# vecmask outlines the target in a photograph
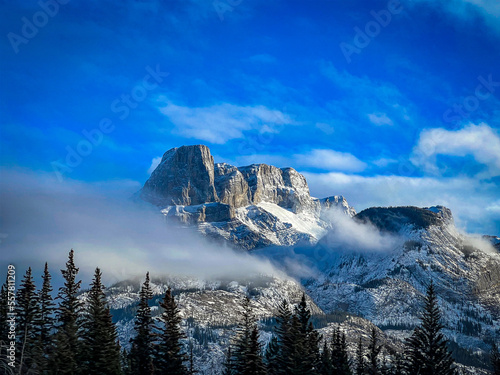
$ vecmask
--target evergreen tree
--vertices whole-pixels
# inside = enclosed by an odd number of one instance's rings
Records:
[[[276,375],[279,371],[278,367],[277,360],[279,353],[279,347],[278,338],[274,334],[271,339],[267,345],[265,352],[264,359],[268,375]]]
[[[53,349],[53,331],[55,323],[54,315],[55,307],[51,293],[53,290],[51,284],[51,276],[48,269],[48,265],[46,262],[42,278],[42,286],[38,294],[38,308],[34,323],[36,336],[36,355],[35,359],[38,365],[39,373],[42,374],[47,374],[49,371],[49,357]]]
[[[87,308],[83,320],[83,343],[82,345],[85,363],[85,373],[89,375],[99,375],[103,374],[112,375],[117,375],[121,374],[120,354],[120,349],[117,338],[116,328],[112,321],[110,310],[107,304],[101,279],[102,275],[100,269],[96,268],[90,290],[88,294]]]
[[[66,264],[66,269],[61,270],[64,280],[64,285],[59,290],[57,299],[61,300],[57,310],[57,331],[55,337],[55,348],[50,360],[51,364],[51,370],[54,374],[61,375],[75,375],[81,373],[80,342],[79,338],[80,330],[80,322],[79,315],[81,312],[82,304],[78,298],[78,294],[81,285],[81,281],[75,281],[79,270],[75,265],[74,260],[74,252],[72,249],[69,254],[69,258]]]
[[[379,361],[378,357],[382,349],[382,346],[378,344],[378,336],[376,328],[372,326],[368,348],[368,374],[373,375],[377,375],[381,374]]]
[[[496,343],[493,343],[490,358],[493,371],[493,375],[500,375],[500,352],[498,347]]]
[[[297,307],[295,313],[297,317],[299,325],[296,331],[297,334],[294,340],[295,351],[295,370],[302,375],[311,375],[315,374],[319,361],[319,341],[320,339],[311,322],[311,314],[306,301],[304,292],[302,295],[301,301]]]
[[[409,373],[417,373],[423,375],[448,375],[455,374],[454,361],[447,347],[447,341],[441,331],[443,327],[441,323],[441,313],[439,309],[434,285],[432,281],[427,290],[424,311],[421,319],[421,323],[414,331],[412,335],[407,341],[407,345],[408,359],[407,366]]]
[[[149,302],[152,298],[152,292],[150,286],[149,271],[146,275],[146,279],[141,288],[139,305],[136,315],[135,326],[136,336],[131,341],[132,345],[130,355],[131,367],[133,375],[152,375],[154,370],[153,363],[153,339],[152,330],[153,322]]]
[[[121,370],[123,375],[132,375],[130,356],[126,349],[122,349],[121,354]]]
[[[181,341],[185,336],[181,331],[180,325],[182,320],[179,314],[179,310],[172,294],[170,286],[167,290],[163,300],[159,305],[164,310],[159,320],[165,325],[161,328],[160,340],[158,347],[156,362],[156,374],[182,375],[187,374],[187,369],[183,363],[187,359],[185,353],[183,353]]]
[[[360,335],[356,352],[356,369],[355,374],[358,375],[365,375],[366,365],[364,353],[364,350],[361,337]]]
[[[19,368],[19,372],[37,371],[37,365],[34,360],[35,354],[35,335],[34,324],[38,306],[37,307],[38,298],[32,274],[31,268],[28,268],[25,275],[22,280],[17,295],[18,348]]]
[[[323,347],[323,349],[320,355],[320,362],[318,370],[319,375],[332,375],[334,370],[332,362],[331,352],[329,348],[326,338]]]
[[[292,314],[288,302],[284,299],[278,307],[278,311],[276,319],[277,325],[275,332],[277,338],[278,348],[278,352],[276,358],[276,362],[272,365],[276,370],[276,375],[283,375],[292,374],[294,370],[294,366],[293,359],[295,354],[294,341],[294,329],[292,319]]]
[[[334,329],[333,333],[332,344],[332,348],[331,352],[333,369],[333,375],[351,375],[351,373],[347,351],[347,346],[346,341],[345,334],[340,332],[340,329]]]
[[[259,335],[254,314],[253,314],[249,298],[245,297],[242,306],[242,311],[240,315],[240,321],[237,330],[234,346],[234,352],[232,360],[234,375],[264,375],[266,370],[262,360],[261,345],[258,340]]]
[[[262,353],[262,346],[259,340],[259,332],[256,324],[252,328],[250,339],[248,351],[247,356],[247,363],[246,368],[243,374],[254,375],[266,375],[266,370],[265,366],[263,362]]]

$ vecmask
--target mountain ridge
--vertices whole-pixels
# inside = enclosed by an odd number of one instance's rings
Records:
[[[311,197],[306,179],[292,168],[279,168],[262,164],[238,167],[223,163],[215,163],[207,146],[184,146],[169,150],[139,193],[142,199],[155,205],[164,216],[184,225],[194,225],[203,234],[268,259],[281,270],[300,281],[299,289],[294,284],[295,296],[302,287],[322,314],[341,312],[366,319],[383,329],[388,339],[401,343],[419,321],[422,297],[430,280],[434,281],[439,294],[439,303],[446,321],[445,334],[457,348],[475,353],[487,353],[491,342],[500,336],[500,240],[495,236],[485,236],[484,240],[492,244],[491,250],[486,250],[456,229],[451,210],[443,206],[420,207],[371,207],[357,213],[342,195],[320,199]],[[272,287],[266,286],[258,292],[272,299],[280,294]],[[188,290],[182,300],[204,301],[195,293],[202,293],[203,288],[198,292]],[[235,281],[240,287],[231,292],[252,296],[251,291],[239,281]],[[227,290],[209,292],[227,300]],[[484,373],[479,370],[467,369],[468,374]],[[228,307],[235,305],[228,300]]]
[[[197,225],[201,232],[211,237],[248,250],[273,245],[291,245],[304,241],[314,244],[330,225],[324,213],[333,208],[338,208],[350,217],[357,213],[348,203],[343,196],[333,196],[321,199],[311,197],[305,177],[291,167],[280,168],[265,164],[253,164],[246,166],[236,167],[226,163],[215,163],[208,147],[203,145],[175,147],[167,151],[138,194],[141,199],[158,207],[167,219],[172,219],[185,224]]]

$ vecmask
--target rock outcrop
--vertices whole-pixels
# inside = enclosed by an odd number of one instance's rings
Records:
[[[164,154],[160,163],[146,182],[141,192],[142,199],[159,206],[174,205],[195,205],[210,202],[218,202],[217,195],[214,184],[214,161],[207,146],[199,145],[197,146],[185,146],[171,149]]]
[[[293,212],[299,212],[303,210],[320,209],[317,201],[310,197],[309,190],[305,177],[292,168],[279,168],[264,164],[255,164],[239,168],[225,163],[215,164],[209,149],[203,145],[175,147],[166,152],[157,168],[153,172],[141,191],[141,198],[158,206],[182,205],[187,206],[219,202],[237,208],[262,202],[274,203]]]
[[[236,167],[226,163],[215,163],[208,147],[201,145],[173,148],[164,154],[161,161],[139,193],[141,199],[159,207],[168,220],[172,219],[187,224],[197,224],[202,232],[210,236],[222,238],[239,247],[250,249],[271,245],[292,245],[300,241],[316,242],[329,226],[327,212],[334,207],[340,209],[349,216],[357,214],[342,196],[335,196],[319,200],[310,196],[309,188],[305,177],[291,167],[281,168],[264,164],[253,164],[248,166]]]

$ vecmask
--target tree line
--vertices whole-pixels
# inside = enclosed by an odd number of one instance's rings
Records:
[[[153,296],[148,273],[141,287],[134,323],[135,334],[130,341],[129,350],[122,349],[106,298],[100,269],[96,268],[90,288],[86,293],[81,294],[81,281],[76,279],[79,271],[74,262],[74,253],[71,249],[65,269],[61,270],[64,281],[55,298],[52,297],[51,275],[46,263],[42,278],[42,287],[37,291],[30,267],[26,272],[17,291],[15,312],[17,324],[14,339],[9,328],[8,282],[3,285],[0,292],[0,374],[80,375],[182,375],[195,374],[192,345],[186,345],[186,336],[182,329],[182,319],[172,291],[169,287],[159,304],[161,315],[153,320],[150,302]],[[420,324],[406,341],[403,353],[393,355],[390,363],[380,358],[383,347],[375,327],[371,329],[367,346],[360,337],[353,358],[348,355],[346,333],[335,327],[329,337],[322,337],[313,325],[311,313],[304,294],[295,308],[285,300],[278,306],[275,326],[270,339],[265,343],[261,340],[257,317],[253,312],[251,299],[247,297],[243,299],[235,332],[229,344],[223,365],[222,375],[447,375],[458,374],[442,330],[442,317],[438,306],[435,288],[431,281],[427,291]],[[494,343],[490,358],[494,375],[500,375],[500,351]]]

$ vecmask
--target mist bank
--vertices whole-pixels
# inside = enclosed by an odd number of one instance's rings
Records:
[[[154,206],[135,202],[130,198],[140,187],[140,183],[126,180],[90,183],[71,180],[59,181],[53,175],[29,171],[1,169],[0,200],[1,207],[0,230],[2,237],[0,256],[1,275],[8,264],[14,264],[18,269],[18,278],[29,265],[40,273],[46,260],[53,275],[60,274],[59,269],[63,268],[70,248],[75,250],[75,260],[80,269],[81,278],[90,282],[94,267],[102,268],[106,283],[142,276],[148,271],[157,276],[170,275],[181,275],[204,278],[244,277],[255,273],[274,274],[278,272],[269,262],[244,252],[239,252],[218,243],[213,243],[194,229],[168,223]]]

